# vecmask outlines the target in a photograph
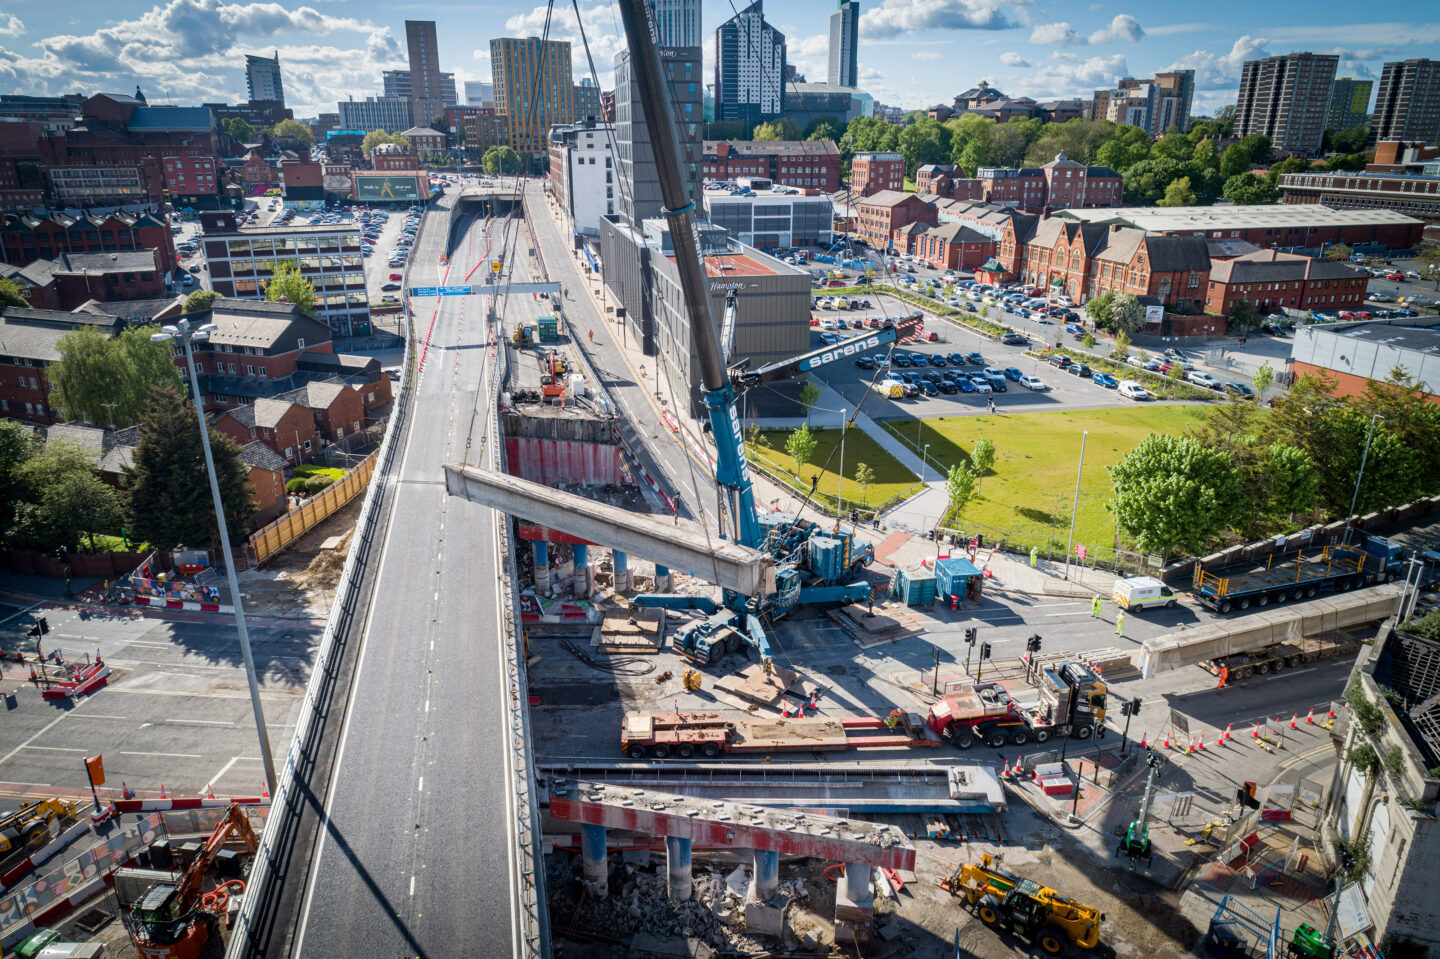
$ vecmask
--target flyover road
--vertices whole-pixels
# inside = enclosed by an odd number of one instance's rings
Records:
[[[505,748],[503,629],[495,519],[491,510],[447,497],[441,467],[449,462],[489,463],[481,450],[492,407],[487,397],[493,369],[480,297],[412,298],[420,376],[394,474],[394,508],[382,533],[380,562],[316,847],[289,953],[304,957],[518,955],[519,912],[512,881],[515,817]],[[459,241],[448,268],[439,264],[444,242],[442,222],[430,222],[422,235],[410,276],[415,287],[457,282],[490,252],[485,222],[474,221]]]

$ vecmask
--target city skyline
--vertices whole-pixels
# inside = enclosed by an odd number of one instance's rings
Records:
[[[1421,57],[1440,58],[1440,23],[1355,22],[1336,6],[1285,0],[1261,9],[1232,0],[1218,0],[1200,13],[1172,2],[1142,7],[1092,3],[1043,8],[1026,3],[1002,5],[991,0],[861,0],[858,85],[879,101],[915,110],[946,101],[983,78],[1011,95],[1036,98],[1085,97],[1125,76],[1146,76],[1176,67],[1196,69],[1195,113],[1202,116],[1236,100],[1243,61],[1297,52],[1338,55],[1340,76],[1378,79],[1385,62]],[[0,8],[0,92],[37,94],[131,92],[139,85],[152,103],[237,102],[246,98],[245,55],[280,56],[287,101],[301,117],[333,112],[341,99],[381,94],[381,71],[406,68],[405,12],[367,1],[284,10],[267,3],[227,3],[220,0],[162,0],[138,16],[117,18],[96,0],[80,0],[65,8]],[[489,40],[539,35],[544,25],[544,5],[483,2],[464,11],[442,5],[424,14],[437,20],[439,61],[459,82],[491,80]],[[766,10],[767,21],[787,37],[789,63],[813,81],[828,75],[830,0],[793,0]],[[580,5],[602,89],[611,89],[614,55],[619,49],[619,16],[612,2]],[[590,74],[571,9],[556,7],[550,38],[571,41],[576,80]],[[706,77],[713,73],[713,30],[734,13],[728,4],[705,3],[701,18]]]

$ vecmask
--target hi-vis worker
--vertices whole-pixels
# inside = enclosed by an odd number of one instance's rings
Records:
[[[1092,618],[1100,618],[1102,607],[1102,597],[1097,593],[1092,600]]]

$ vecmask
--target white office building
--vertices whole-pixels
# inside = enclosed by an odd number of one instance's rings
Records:
[[[356,100],[339,101],[338,106],[340,130],[358,130],[366,132],[381,130],[393,132],[403,131],[414,125],[412,104],[408,97],[367,97],[364,101]]]
[[[618,212],[618,167],[613,149],[614,131],[610,124],[598,123],[589,118],[568,126],[557,126],[550,131],[551,174],[563,169],[561,181],[555,185],[557,195],[569,217],[575,234],[591,238],[599,238],[601,218]]]
[[[493,83],[478,81],[464,81],[465,105],[479,107],[493,108],[495,99]]]
[[[805,195],[792,188],[774,188],[768,178],[752,177],[736,181],[742,186],[750,188],[753,196],[737,195],[726,189],[706,189],[704,196],[705,215],[711,224],[724,228],[732,239],[756,248],[816,245],[827,247],[833,242],[834,207],[829,194]]]

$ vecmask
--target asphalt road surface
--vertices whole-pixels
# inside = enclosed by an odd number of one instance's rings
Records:
[[[379,572],[326,805],[326,812],[291,954],[309,957],[515,955],[515,911],[507,894],[514,822],[508,777],[503,773],[503,688],[498,567],[493,512],[446,495],[441,466],[466,460],[476,464],[490,409],[487,378],[492,374],[481,299],[472,297],[413,299],[422,371],[394,477],[396,502],[383,537]],[[438,221],[423,233],[411,277],[416,286],[460,278],[489,252],[484,222],[474,222],[459,243],[448,269],[438,264],[445,237]]]

